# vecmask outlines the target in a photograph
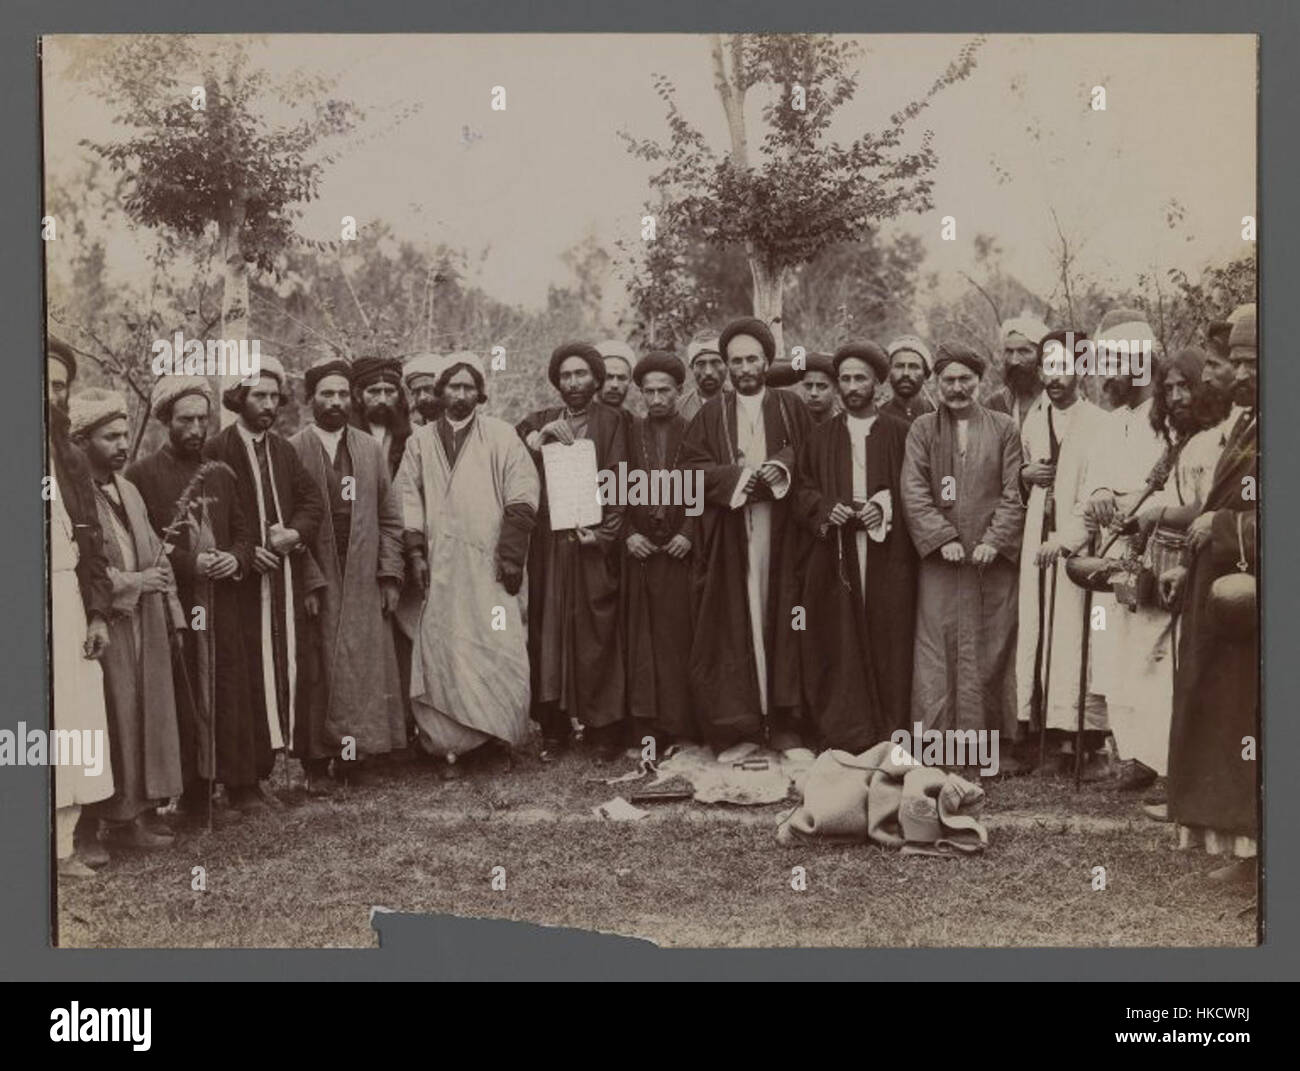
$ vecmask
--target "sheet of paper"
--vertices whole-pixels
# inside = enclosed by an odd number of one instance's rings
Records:
[[[595,446],[590,439],[578,439],[573,444],[547,443],[542,448],[551,531],[557,531],[596,526],[602,521],[602,511],[598,489],[598,476]]]

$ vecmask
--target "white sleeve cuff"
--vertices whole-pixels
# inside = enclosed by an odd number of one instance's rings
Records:
[[[782,476],[776,485],[772,487],[773,497],[776,500],[783,499],[789,492],[791,485],[791,480],[789,471],[785,465],[778,461],[770,460],[768,463],[774,464],[781,469]]]
[[[748,499],[748,495],[744,490],[754,470],[744,466],[741,471],[729,502],[729,509],[736,509],[745,505]]]
[[[881,522],[873,528],[868,530],[868,535],[871,540],[877,542],[883,542],[892,527],[892,496],[889,489],[885,488],[870,497],[867,502],[873,502],[879,505],[883,514]]]

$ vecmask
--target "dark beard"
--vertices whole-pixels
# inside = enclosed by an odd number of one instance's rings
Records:
[[[1232,403],[1231,394],[1205,383],[1194,398],[1192,408],[1198,429],[1207,429],[1215,426],[1223,421],[1229,414]]]
[[[1037,375],[1035,369],[1010,364],[1005,371],[1004,378],[1008,386],[1018,394],[1026,394],[1033,390],[1037,384]]]
[[[392,407],[384,404],[367,407],[365,415],[368,423],[387,427],[391,427],[395,421],[395,413]]]

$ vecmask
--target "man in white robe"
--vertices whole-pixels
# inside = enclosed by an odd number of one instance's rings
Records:
[[[414,642],[410,690],[413,713],[425,750],[447,759],[446,776],[458,777],[457,758],[494,739],[508,751],[526,738],[530,695],[530,682],[522,587],[530,537],[541,490],[534,463],[512,426],[477,410],[486,397],[482,362],[473,354],[458,354],[459,359],[441,371],[436,389],[446,408],[439,418],[414,430],[408,441],[397,478],[408,563],[425,597]]]

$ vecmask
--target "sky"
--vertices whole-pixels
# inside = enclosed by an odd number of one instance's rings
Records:
[[[665,107],[651,85],[655,73],[673,80],[683,112],[719,151],[726,148],[726,130],[705,35],[515,35],[284,35],[259,38],[253,53],[274,74],[296,69],[336,77],[335,94],[363,107],[368,117],[360,136],[349,137],[298,228],[305,238],[338,239],[341,216],[389,223],[399,237],[463,248],[476,265],[473,281],[500,300],[532,307],[544,305],[548,286],[569,281],[562,254],[592,234],[612,252],[615,238],[637,241],[652,166],[628,154],[617,133],[666,138]],[[923,268],[951,281],[974,268],[973,239],[979,232],[997,237],[1005,269],[1045,296],[1055,280],[1053,209],[1079,253],[1078,272],[1117,287],[1133,285],[1139,272],[1178,267],[1196,276],[1205,265],[1246,253],[1240,219],[1255,212],[1257,56],[1253,35],[999,35],[986,39],[971,77],[942,91],[912,126],[912,144],[931,129],[938,158],[931,212],[899,218],[885,228],[920,235],[927,254]],[[971,35],[855,36],[862,50],[858,94],[838,113],[833,133],[842,140],[882,127],[890,113],[925,91]],[[69,38],[44,40],[46,172],[66,176],[85,153],[79,139],[112,135],[110,110],[70,72]],[[145,242],[110,222],[109,262],[124,278],[143,271]],[[760,133],[757,98],[747,106],[752,156]],[[1105,87],[1105,111],[1089,107],[1093,86]],[[956,241],[941,240],[941,220],[956,219]],[[495,86],[506,90],[505,111],[490,108]],[[267,118],[272,124],[291,112],[270,103]]]

